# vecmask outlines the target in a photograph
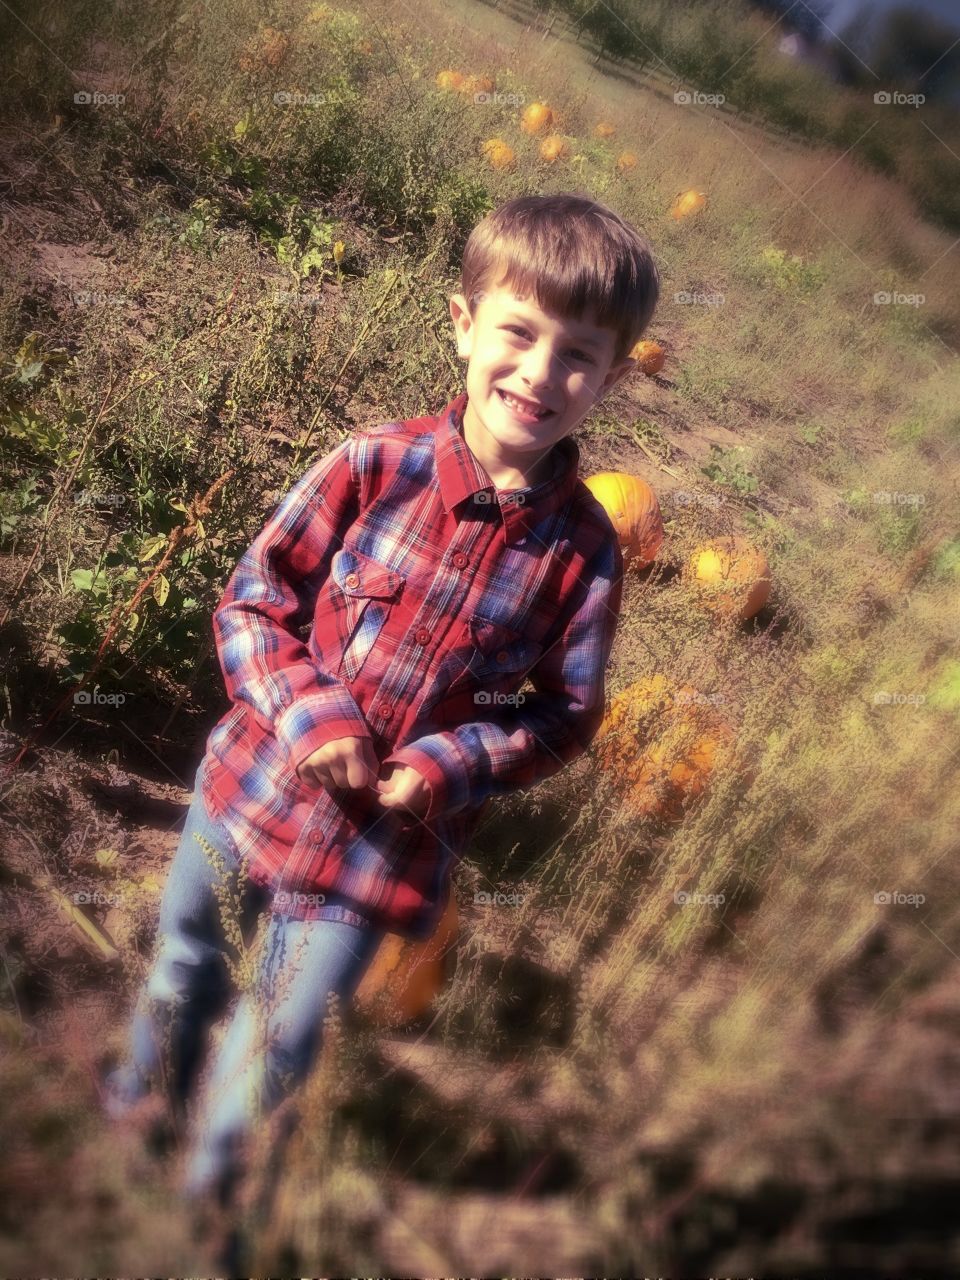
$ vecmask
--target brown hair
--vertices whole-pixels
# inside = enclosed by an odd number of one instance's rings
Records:
[[[585,310],[594,310],[599,325],[617,332],[613,363],[623,360],[649,324],[660,296],[660,278],[648,241],[615,212],[590,197],[575,193],[521,196],[501,204],[473,228],[464,248],[461,273],[462,291],[472,312],[486,290],[506,283],[519,297],[533,296],[540,307],[568,319],[582,320]]]

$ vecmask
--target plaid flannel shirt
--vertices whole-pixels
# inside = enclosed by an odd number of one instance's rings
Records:
[[[273,890],[272,910],[299,919],[331,919],[380,927],[414,939],[431,935],[445,907],[453,870],[488,799],[547,779],[587,749],[604,716],[605,672],[619,617],[624,563],[610,518],[578,477],[579,448],[570,435],[554,445],[552,474],[535,486],[498,492],[462,437],[465,391],[438,414],[357,431],[309,468],[291,488],[234,569],[212,618],[217,651],[231,706],[211,732],[198,774],[207,808],[222,823],[253,880]],[[429,783],[429,808],[423,816],[380,806],[372,789],[320,788],[299,780],[295,768],[323,744],[346,735],[369,737],[380,764],[413,765]]]

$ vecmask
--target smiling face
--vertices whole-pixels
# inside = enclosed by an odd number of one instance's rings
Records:
[[[538,483],[549,471],[548,455],[554,444],[575,429],[602,396],[637,363],[629,357],[612,365],[617,334],[611,329],[597,327],[588,313],[578,322],[541,310],[533,298],[519,299],[507,288],[500,287],[483,292],[471,315],[463,293],[450,298],[450,311],[455,327],[459,355],[469,361],[466,380],[468,401],[464,418],[464,438],[498,489]]]

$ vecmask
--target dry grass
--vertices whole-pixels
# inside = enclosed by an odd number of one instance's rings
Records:
[[[289,481],[352,428],[433,410],[459,386],[445,311],[465,233],[487,207],[519,191],[589,190],[647,231],[661,263],[665,296],[649,333],[668,348],[667,376],[619,391],[578,433],[587,472],[618,464],[645,476],[661,494],[669,532],[658,567],[628,580],[608,692],[658,671],[716,698],[737,734],[705,797],[670,828],[626,815],[621,779],[599,770],[593,753],[530,793],[498,802],[457,875],[464,927],[454,976],[431,1016],[400,1045],[363,1023],[332,1024],[270,1214],[255,1220],[258,1266],[493,1273],[511,1264],[541,1274],[812,1273],[864,1265],[891,1275],[956,1271],[958,1243],[934,1208],[957,1179],[949,1065],[956,1053],[957,599],[960,294],[950,236],[920,220],[902,188],[832,151],[788,147],[742,124],[679,108],[653,89],[624,89],[571,43],[465,2],[428,12],[386,2],[325,16],[288,3],[183,10],[181,24],[149,7],[106,28],[95,10],[39,8],[31,23],[54,53],[21,34],[15,92],[29,111],[29,133],[8,130],[6,212],[11,264],[0,308],[4,382],[3,603],[11,608],[5,723],[19,734],[34,729],[92,660],[112,610],[130,599],[185,505],[232,468],[224,499],[95,677],[131,698],[121,714],[63,714],[48,734],[41,771],[3,782],[3,821],[19,858],[36,856],[68,886],[88,870],[95,814],[46,788],[59,769],[117,746],[144,767],[158,759],[184,790],[220,701],[205,631],[225,576]],[[8,1271],[184,1265],[183,1241],[164,1252],[160,1227],[174,1211],[167,1169],[136,1188],[94,1118],[86,1069],[105,1046],[117,1049],[150,918],[143,901],[117,937],[126,961],[120,976],[98,970],[60,929],[39,943],[31,925],[40,900],[18,885],[4,900],[4,1126],[11,1137]],[[678,570],[700,541],[730,532],[755,538],[773,565],[774,599],[751,624],[716,626]],[[480,106],[433,91],[434,74],[447,65],[494,75],[498,88],[561,105],[577,158],[564,169],[538,167],[512,107]],[[517,171],[486,170],[477,144],[497,132],[518,150]],[[78,82],[128,94],[122,113],[73,106]],[[675,193],[692,186],[709,192],[708,210],[688,224],[667,216]],[[58,1016],[84,990],[94,1012],[66,1037]],[[110,835],[131,870],[141,834],[122,824]],[[276,92],[326,95],[317,107],[274,107]],[[925,294],[923,305],[873,305],[879,291]],[[480,907],[476,892],[520,892],[519,906]],[[124,495],[116,510],[75,501],[83,493]],[[642,160],[618,178],[612,160],[629,145]],[[39,544],[36,571],[18,598],[11,589]],[[587,136],[601,117],[619,127],[609,145]],[[870,1244],[880,1214],[889,1222],[885,1253]],[[673,470],[664,473],[637,446],[638,433]],[[78,289],[125,300],[75,305]],[[166,860],[176,838],[168,822],[155,849]],[[677,302],[677,293],[723,296],[712,305]],[[79,588],[71,574],[99,568],[105,578]],[[47,944],[64,954],[41,984]],[[910,1228],[925,1193],[928,1235]],[[724,442],[704,473],[708,440]]]

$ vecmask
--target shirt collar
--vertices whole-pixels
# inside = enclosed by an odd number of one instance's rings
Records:
[[[462,434],[463,419],[468,397],[463,391],[436,418],[436,464],[444,510],[449,512],[459,503],[482,490],[490,491],[492,500],[499,507],[508,544],[516,541],[545,517],[568,502],[578,482],[579,448],[571,436],[562,437],[552,448],[553,471],[541,482],[502,494],[498,502],[498,492],[484,469],[471,451]]]

